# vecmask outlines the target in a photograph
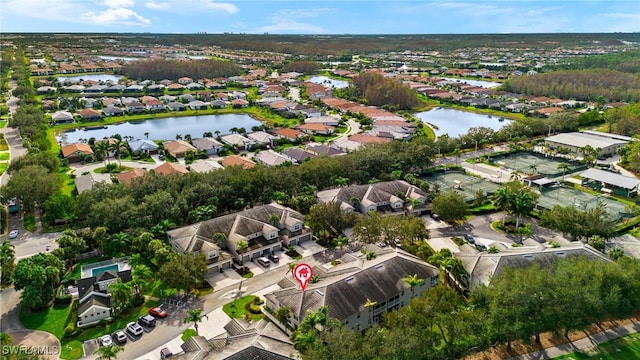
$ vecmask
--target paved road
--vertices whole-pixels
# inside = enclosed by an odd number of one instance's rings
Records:
[[[0,289],[0,332],[6,332],[10,330],[20,330],[25,329],[19,318],[20,310],[20,291],[17,291],[12,287],[4,289]]]

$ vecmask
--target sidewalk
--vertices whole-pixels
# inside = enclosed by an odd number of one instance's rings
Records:
[[[576,341],[534,352],[510,358],[507,360],[521,360],[544,359],[551,359],[563,355],[578,351],[584,351],[605,342],[640,331],[640,323],[636,322],[633,322],[598,333],[586,337]]]

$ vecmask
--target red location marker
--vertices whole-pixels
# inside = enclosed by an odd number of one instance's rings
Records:
[[[311,266],[307,264],[302,263],[297,265],[294,269],[293,273],[293,277],[300,283],[302,291],[305,291],[307,285],[313,275],[313,271]]]

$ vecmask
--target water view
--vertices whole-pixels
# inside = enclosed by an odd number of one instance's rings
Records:
[[[347,81],[335,79],[325,76],[313,76],[308,79],[308,81],[319,84],[336,88],[344,88],[348,86],[349,84]]]
[[[432,124],[436,127],[435,131],[436,135],[440,135],[447,134],[451,137],[456,137],[467,133],[471,127],[486,127],[498,130],[511,121],[495,116],[478,114],[459,110],[443,108],[436,108],[429,111],[418,113],[414,115],[425,123]]]
[[[58,81],[62,83],[66,81],[74,82],[78,82],[82,80],[89,80],[105,82],[111,81],[117,83],[121,77],[121,76],[106,74],[83,74],[85,75],[73,76],[63,76],[57,77]]]
[[[202,137],[203,133],[220,131],[221,134],[227,134],[231,128],[245,128],[249,133],[252,127],[261,125],[261,123],[248,115],[238,114],[224,114],[220,115],[210,115],[179,117],[173,117],[151,120],[147,120],[103,126],[98,125],[82,129],[76,129],[56,136],[58,142],[67,143],[74,143],[93,138],[99,139],[110,137],[115,134],[119,134],[123,137],[130,136],[134,139],[146,139],[145,133],[148,133],[151,140],[174,140],[178,134],[183,137],[188,134],[195,138]]]
[[[449,78],[443,77],[445,80],[457,82],[475,86],[486,88],[493,88],[498,87],[503,84],[496,82],[487,81],[479,80],[473,80],[463,79]]]

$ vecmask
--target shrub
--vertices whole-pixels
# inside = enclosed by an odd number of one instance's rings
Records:
[[[63,337],[65,338],[69,338],[74,336],[75,328],[76,327],[71,324],[69,324],[64,330]]]
[[[261,314],[262,312],[262,311],[259,305],[253,304],[255,303],[250,302],[245,307],[247,311],[253,314]]]

